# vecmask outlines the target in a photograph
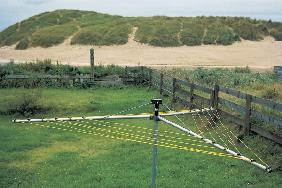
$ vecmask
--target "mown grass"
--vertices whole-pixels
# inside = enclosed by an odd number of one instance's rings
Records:
[[[0,183],[1,187],[149,187],[151,179],[151,146],[127,141],[118,140],[80,133],[47,128],[34,124],[13,124],[10,120],[16,117],[20,119],[21,115],[15,114],[7,116],[0,116]],[[169,148],[159,147],[158,162],[158,172],[157,183],[158,187],[244,187],[248,186],[259,187],[266,187],[281,186],[281,172],[276,171],[270,174],[238,160],[188,152]],[[52,106],[52,110],[34,115],[33,117],[71,116],[105,114],[113,114],[127,108],[147,102],[158,95],[155,91],[149,91],[145,88],[134,88],[130,87],[125,89],[112,89],[98,88],[90,90],[66,89],[41,89],[42,97],[40,101],[42,106]],[[281,157],[281,148],[273,145],[257,136],[247,138],[247,142],[265,159],[272,164],[277,164]],[[0,96],[0,110],[5,110],[9,104],[23,92],[29,92],[33,90],[23,89],[1,89]],[[145,128],[152,128],[152,122],[148,120],[125,120],[109,122],[124,123]],[[150,112],[154,109],[150,105],[143,108],[123,113],[133,113]],[[87,131],[93,127],[99,128],[99,125],[90,123],[88,127],[69,125],[75,127],[79,127]],[[166,130],[177,131],[160,123],[160,135]],[[191,129],[197,130],[191,123],[191,117],[186,117],[185,122]],[[135,133],[140,129],[126,127]],[[125,128],[124,124],[115,126],[119,128]],[[54,124],[46,123],[42,125],[56,126]],[[60,122],[56,127],[64,127]],[[165,99],[165,103],[170,103],[169,99]],[[175,104],[171,104],[175,108],[179,108]],[[108,127],[109,131],[114,128]]]
[[[192,46],[206,44],[230,45],[241,39],[256,41],[262,40],[265,36],[271,36],[280,41],[282,38],[282,23],[263,20],[259,20],[242,17],[168,17],[164,16],[144,17],[124,17],[111,15],[88,11],[70,10],[57,10],[52,12],[46,12],[29,18],[13,25],[4,30],[0,34],[0,46],[17,44],[17,49],[25,49],[29,47],[36,46],[48,47],[62,43],[67,38],[73,36],[71,40],[71,44],[99,45],[118,45],[125,44],[128,40],[128,35],[131,31],[131,27],[138,27],[135,40],[150,45],[164,47],[186,45]]]

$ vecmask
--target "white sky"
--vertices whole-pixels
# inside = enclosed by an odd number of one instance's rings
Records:
[[[229,16],[247,16],[255,18],[270,19],[277,21],[282,21],[282,0],[174,0],[172,1],[160,0],[84,0],[0,0],[0,31],[10,25],[36,14],[47,11],[50,11],[58,9],[73,9],[90,10],[117,15],[130,16],[147,16],[156,15],[179,16],[198,16],[203,15],[210,16],[208,15]]]

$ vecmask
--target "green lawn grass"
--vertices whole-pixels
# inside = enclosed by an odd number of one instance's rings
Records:
[[[0,115],[0,187],[150,187],[151,179],[151,145],[116,139],[107,138],[100,135],[88,135],[90,131],[101,134],[108,130],[112,131],[119,130],[138,135],[140,130],[145,131],[149,140],[153,123],[151,120],[122,120],[110,121],[104,126],[99,125],[107,122],[95,121],[83,122],[79,125],[75,125],[76,122],[68,123],[53,123],[15,124],[10,121],[14,118],[23,118],[22,116],[16,114],[12,115]],[[163,147],[159,147],[158,160],[158,168],[157,187],[164,187],[278,187],[282,185],[281,172],[276,171],[269,174],[242,161],[230,158],[214,156]],[[120,112],[125,109],[147,102],[154,97],[158,97],[158,93],[154,91],[149,91],[145,88],[137,88],[129,87],[121,89],[97,88],[85,90],[73,89],[40,89],[42,97],[39,102],[41,106],[52,107],[49,111],[33,115],[33,117],[47,117],[62,116],[67,117],[71,116],[113,114]],[[271,147],[271,143],[259,137],[251,137],[247,140],[260,155],[265,154],[264,158],[272,164],[281,157],[279,147],[273,155],[265,153],[266,147]],[[0,105],[1,111],[5,111],[14,100],[24,92],[34,92],[34,90],[22,89],[0,89]],[[136,113],[149,112],[153,110],[151,105],[122,113]],[[160,122],[160,135],[167,131],[180,132]],[[185,117],[185,122],[191,129],[195,129],[189,117]],[[183,141],[192,137],[178,135]],[[171,105],[177,109],[182,107],[175,104]],[[165,103],[170,104],[170,100],[165,97]],[[73,127],[80,128],[80,132],[75,131]],[[119,134],[111,132],[114,137]],[[98,132],[96,128],[104,128]],[[45,126],[52,126],[57,128],[49,128]],[[127,124],[131,126],[123,125],[119,123]],[[175,118],[169,119],[177,121]],[[171,136],[176,134],[166,134]]]

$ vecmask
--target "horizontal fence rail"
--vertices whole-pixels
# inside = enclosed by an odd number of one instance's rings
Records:
[[[172,77],[151,69],[141,67],[141,71],[137,71],[133,68],[126,68],[125,74],[121,77],[121,81],[129,83],[145,84],[152,88],[159,90],[160,94],[169,96],[176,101],[191,109],[203,107],[211,107],[216,109],[227,119],[243,128],[243,133],[246,134],[251,131],[276,142],[282,145],[282,137],[279,135],[266,129],[263,125],[257,125],[258,121],[268,124],[274,128],[282,129],[282,121],[281,117],[282,113],[282,104],[229,88],[222,86],[218,86],[216,85],[212,88],[202,85]],[[76,82],[80,83],[88,80],[93,82],[102,81],[109,81],[109,78],[96,78],[93,80],[92,74],[85,74],[83,75],[38,75],[34,76],[26,75],[7,75],[3,78],[0,79],[13,80],[17,81],[18,80],[32,79],[37,80],[55,80],[56,83],[59,80],[65,80],[74,83]],[[240,104],[238,104],[238,100],[233,101],[232,97],[241,100]],[[117,81],[116,78],[110,78],[111,81]],[[276,113],[265,113],[269,111]],[[231,98],[227,96],[232,96]]]
[[[45,86],[50,87],[54,86],[55,87],[60,86],[58,87],[71,86],[79,86],[82,84],[91,85],[95,85],[95,83],[107,84],[108,83],[109,85],[122,83],[127,84],[148,84],[151,74],[151,69],[144,67],[126,67],[123,73],[119,73],[118,75],[107,75],[94,77],[93,75],[88,73],[84,74],[85,73],[77,74],[56,74],[58,75],[50,74],[42,74],[30,75],[16,74],[0,75],[0,87],[4,88],[13,87],[40,87]]]
[[[216,85],[212,88],[191,82],[165,75],[157,71],[153,71],[151,82],[157,83],[154,87],[160,91],[160,94],[165,95],[172,96],[172,99],[190,108],[194,108],[195,106],[202,105],[206,107],[207,105],[216,109],[228,120],[240,126],[243,130],[243,135],[251,131],[271,140],[282,145],[282,136],[268,130],[263,125],[257,125],[257,121],[259,121],[268,124],[274,128],[282,129],[282,121],[281,116],[282,108],[282,104],[262,98],[229,88],[222,86],[218,86]],[[232,99],[227,99],[229,95],[241,100],[240,104]],[[269,109],[269,110],[276,113],[269,114],[260,109]],[[171,83],[167,83],[167,80],[171,80]],[[225,97],[220,95],[225,93]],[[254,108],[259,107],[261,108]]]

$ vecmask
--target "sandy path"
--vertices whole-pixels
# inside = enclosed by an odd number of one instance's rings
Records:
[[[245,66],[249,66],[256,69],[270,69],[276,65],[282,65],[282,42],[275,41],[271,38],[267,38],[263,41],[259,42],[245,41],[228,46],[219,46],[211,45],[191,47],[186,46],[178,47],[169,47],[165,48],[148,46],[138,43],[133,40],[137,28],[133,28],[133,32],[130,34],[128,44],[117,46],[91,46],[69,45],[69,38],[63,44],[48,48],[32,48],[25,50],[13,50],[14,46],[0,48],[0,62],[7,62],[11,58],[17,61],[27,61],[39,59],[45,59],[49,58],[55,61],[57,60],[62,63],[76,65],[89,65],[89,48],[94,47],[95,51],[95,62],[99,64],[115,64],[125,66],[130,66],[143,65],[155,67],[161,66],[174,67],[190,67],[203,66],[207,67],[214,66],[222,67]]]

